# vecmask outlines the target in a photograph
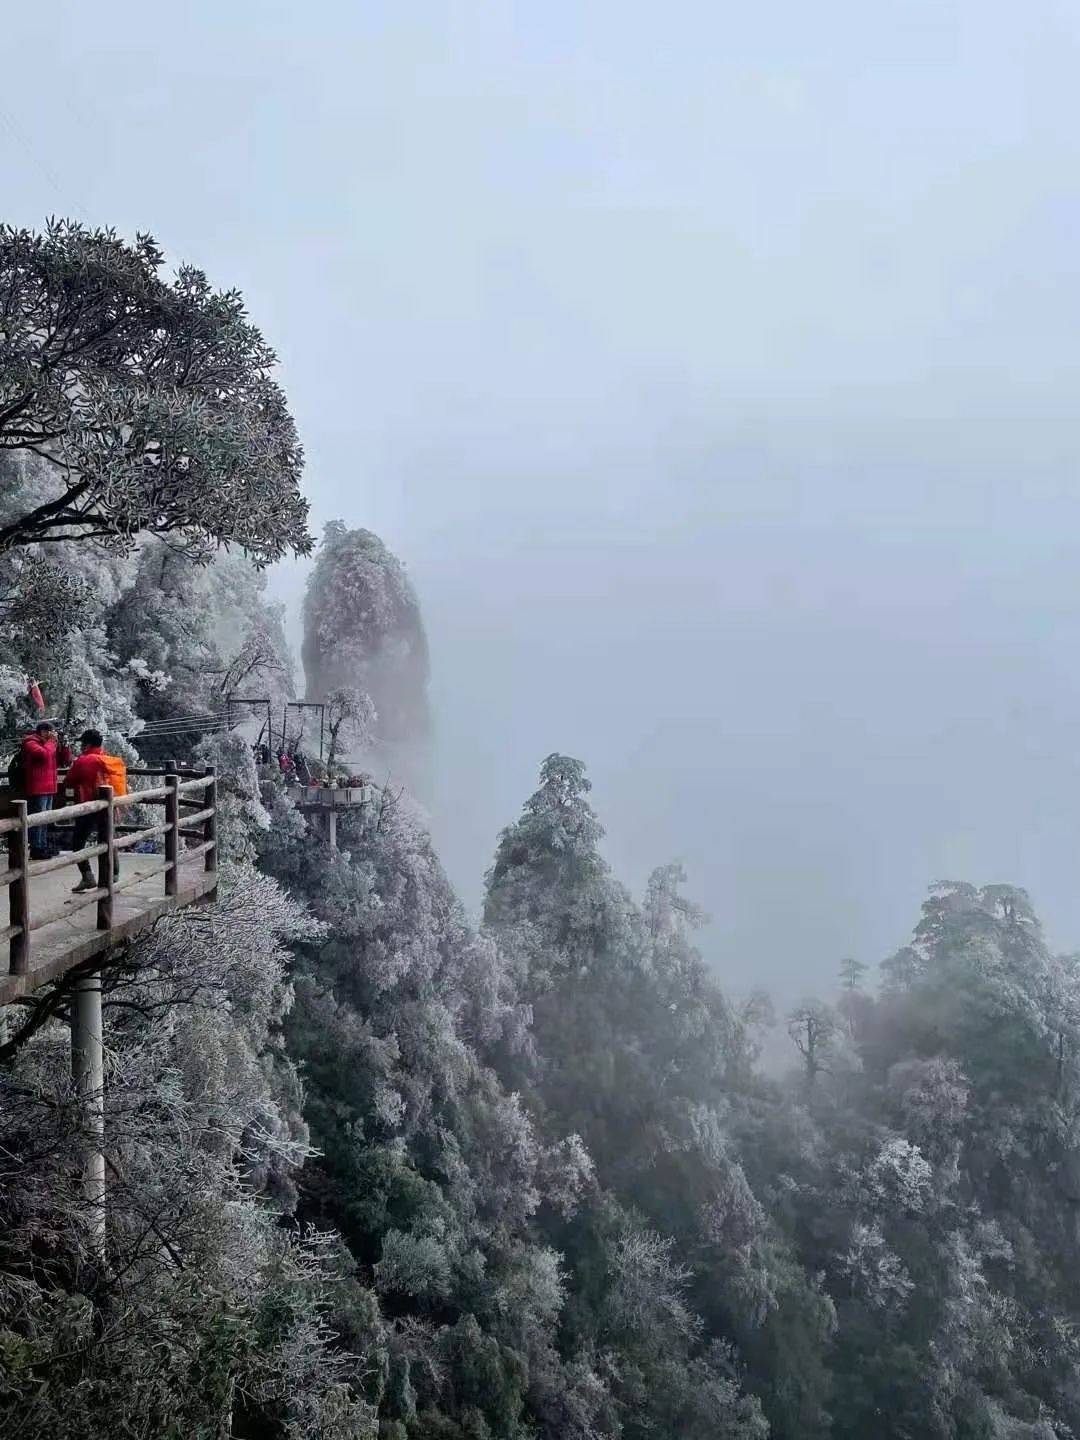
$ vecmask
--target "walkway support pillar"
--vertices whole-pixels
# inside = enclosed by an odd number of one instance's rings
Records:
[[[329,847],[335,851],[337,848],[337,838],[336,834],[337,826],[337,813],[331,804],[327,811],[327,835]]]
[[[79,978],[73,992],[71,1010],[71,1059],[73,1080],[81,1111],[84,1155],[83,1189],[90,1245],[96,1258],[103,1261],[105,1253],[105,1189],[103,1041],[101,975],[96,972]]]

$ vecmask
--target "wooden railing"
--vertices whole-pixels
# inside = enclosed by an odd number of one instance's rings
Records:
[[[9,893],[9,925],[0,931],[0,940],[9,943],[9,974],[26,976],[31,970],[32,934],[90,904],[97,905],[97,930],[106,931],[113,927],[114,896],[130,886],[143,883],[153,873],[163,874],[165,896],[177,896],[180,865],[202,858],[206,873],[217,871],[216,778],[214,766],[198,772],[169,764],[161,769],[129,769],[129,778],[161,779],[162,784],[116,796],[109,785],[98,788],[96,799],[28,815],[26,800],[7,801],[8,814],[0,819],[0,835],[7,835],[8,868],[0,872],[0,883]],[[67,898],[59,910],[38,914],[34,902],[34,878],[93,860],[97,862],[96,889]],[[64,852],[47,859],[32,859],[30,851],[30,832],[37,827],[62,825],[90,815],[97,815],[97,842],[78,851]],[[146,841],[163,840],[163,863],[121,882],[113,876],[120,854]],[[118,815],[137,806],[163,807],[163,822],[146,825],[118,822]],[[192,838],[200,842],[186,850],[181,845]]]

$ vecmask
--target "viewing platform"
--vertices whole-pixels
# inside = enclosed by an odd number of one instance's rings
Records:
[[[217,889],[216,776],[212,769],[199,772],[169,766],[163,769],[131,769],[130,782],[150,781],[146,787],[115,797],[110,787],[101,787],[95,800],[27,816],[25,801],[4,798],[0,807],[0,834],[6,841],[7,868],[0,872],[0,885],[8,891],[8,924],[0,932],[8,947],[7,974],[0,973],[0,1005],[5,1005],[147,929],[163,914],[211,898]],[[50,859],[30,859],[30,833],[39,826],[62,826],[89,814],[99,816],[97,842],[80,851],[62,851]],[[98,888],[76,895],[71,893],[80,860],[92,864]],[[152,841],[157,853],[140,853]],[[114,880],[114,858],[120,872]]]
[[[290,787],[289,792],[297,808],[303,813],[321,814],[329,810],[355,809],[371,803],[375,792],[374,784],[367,783],[357,786],[340,786],[332,787],[317,785],[302,787],[298,785]]]
[[[297,809],[308,817],[323,817],[326,839],[331,848],[337,848],[337,818],[340,813],[361,810],[374,802],[376,791],[374,783],[366,782],[361,785],[332,787],[317,785],[303,787],[298,785],[290,786],[289,792]]]

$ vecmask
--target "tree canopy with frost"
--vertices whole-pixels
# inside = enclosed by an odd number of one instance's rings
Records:
[[[306,525],[308,506],[299,489],[303,453],[283,393],[272,376],[277,357],[248,317],[239,291],[214,291],[202,271],[182,265],[171,280],[163,277],[164,254],[150,236],[141,234],[129,245],[115,231],[51,220],[43,233],[0,226],[0,452],[31,454],[45,462],[51,482],[45,497],[0,524],[0,549],[91,537],[125,550],[143,533],[157,534],[202,559],[220,544],[240,546],[260,564],[312,548]]]
[[[327,776],[334,776],[336,765],[346,747],[361,747],[367,743],[376,717],[374,707],[368,695],[354,688],[342,687],[328,693],[325,703],[325,720],[328,743],[326,762]]]

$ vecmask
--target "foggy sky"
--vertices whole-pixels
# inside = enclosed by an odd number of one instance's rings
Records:
[[[172,258],[201,264],[218,285],[238,285],[275,347],[306,446],[316,525],[335,515],[378,532],[405,561],[421,595],[432,645],[439,773],[434,825],[450,874],[473,905],[500,826],[515,817],[545,753],[560,748],[589,763],[614,865],[637,888],[653,864],[684,858],[695,894],[715,916],[704,947],[730,982],[769,982],[782,996],[825,983],[845,953],[873,963],[905,940],[926,883],[941,877],[1027,885],[1056,945],[1080,946],[1075,834],[1080,825],[1078,193],[1080,17],[1064,0],[945,0],[626,4],[189,3],[181,9],[105,1],[7,9],[0,142],[5,218],[34,226],[51,212],[153,232]],[[277,592],[294,598],[303,577],[294,566],[275,577]]]

